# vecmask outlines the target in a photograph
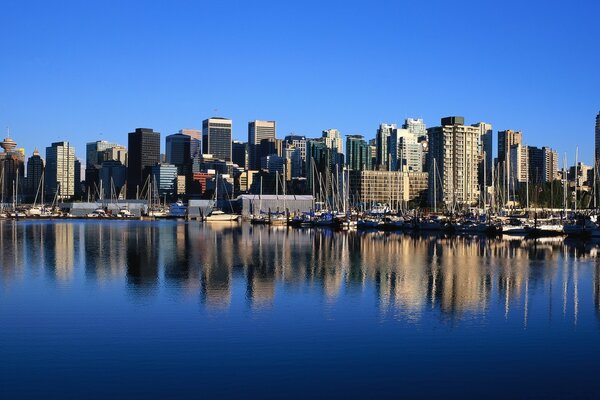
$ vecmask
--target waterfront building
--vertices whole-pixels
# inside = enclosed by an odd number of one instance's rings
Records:
[[[492,186],[493,152],[492,154],[493,138],[493,129],[491,124],[483,122],[479,122],[479,123],[471,125],[479,129],[481,141],[480,142],[481,147],[479,151],[480,155],[479,171],[478,182],[482,191],[484,186]]]
[[[248,163],[248,145],[246,142],[234,141],[232,143],[232,162],[242,168],[247,169],[249,164]]]
[[[525,184],[529,179],[529,157],[528,146],[519,143],[510,146],[509,151],[509,167],[510,165],[509,186],[512,194],[519,188],[519,185]]]
[[[212,157],[226,161],[231,161],[232,157],[231,147],[232,149],[232,120],[219,117],[213,117],[203,121],[202,128],[202,142],[203,154],[211,154]]]
[[[510,166],[510,146],[518,144],[522,144],[523,135],[521,131],[508,130],[498,131],[498,149],[497,166],[496,170],[501,182],[507,186],[510,175],[511,177]]]
[[[277,156],[276,154],[272,154],[261,158],[261,170],[266,171],[270,173],[278,173],[281,178],[285,173],[285,178],[287,181],[291,180],[290,162],[289,158]]]
[[[154,165],[151,169],[153,178],[154,189],[158,190],[158,194],[161,196],[165,195],[172,196],[176,194],[177,186],[177,176],[178,178],[177,166],[167,163],[159,163]]]
[[[407,171],[422,172],[422,159],[423,153],[421,144],[419,142],[419,136],[407,129],[397,128],[393,128],[388,138],[388,158],[389,170],[394,171]]]
[[[397,128],[396,124],[380,124],[376,136],[376,161],[375,165],[377,169],[384,170],[390,170],[389,159],[388,139],[392,133]]]
[[[29,201],[34,201],[37,195],[37,200],[41,201],[42,191],[41,184],[44,171],[44,161],[41,157],[38,150],[35,149],[31,157],[28,158],[26,167],[27,171],[27,175],[25,179],[25,193]]]
[[[543,183],[550,182],[557,179],[558,169],[558,156],[557,152],[548,147],[544,147],[540,148],[532,146],[528,146],[529,168],[529,177],[531,183]]]
[[[568,173],[568,177],[569,185],[573,187],[577,185],[578,190],[583,190],[587,191],[592,187],[593,181],[593,177],[589,180],[592,170],[592,166],[584,164],[583,162],[578,162],[577,164],[569,167]]]
[[[373,138],[369,140],[369,146],[371,150],[371,163],[372,169],[376,169],[377,165],[377,138]]]
[[[189,175],[191,172],[192,157],[191,159],[191,143],[192,139],[191,136],[181,133],[178,133],[171,135],[166,136],[166,163],[176,165],[179,175]]]
[[[304,161],[302,157],[302,153],[301,149],[295,147],[294,145],[286,144],[284,157],[289,160],[290,176],[292,178],[304,177]]]
[[[415,202],[419,203],[425,196],[428,186],[428,174],[423,172],[399,171],[374,171],[362,170],[362,171],[349,171],[350,197],[350,201],[355,204],[366,206],[374,204],[385,204],[392,208],[397,209],[409,202]]]
[[[359,171],[362,170],[372,170],[372,161],[371,148],[362,135],[348,135],[346,138],[346,164],[349,170]]]
[[[272,140],[274,143],[276,139],[276,121],[271,121],[255,120],[248,123],[249,168],[255,170],[260,168],[261,157],[267,156],[274,153],[265,154],[261,150],[262,148],[261,144],[263,140]]]
[[[51,143],[51,146],[46,148],[45,186],[46,187],[45,194],[48,198],[52,198],[56,195],[61,200],[72,198],[75,194],[75,150],[67,141]]]
[[[99,174],[103,197],[105,199],[120,199],[124,198],[123,189],[126,183],[127,177],[127,169],[124,164],[117,160],[107,160],[102,163]]]
[[[450,208],[459,205],[473,205],[479,200],[478,179],[479,151],[480,147],[480,130],[476,127],[464,125],[464,117],[447,117],[441,119],[441,126],[428,129],[429,145],[428,170],[431,179],[428,180],[430,205],[439,205],[443,203]]]
[[[131,199],[142,196],[141,192],[145,185],[147,191],[147,182],[150,175],[152,166],[160,162],[160,133],[148,128],[137,128],[134,132],[130,132],[128,136],[128,157],[127,180],[127,197]]]
[[[16,144],[13,139],[7,136],[0,144],[4,151],[0,155],[0,176],[2,180],[1,184],[2,192],[2,202],[10,202],[14,200],[14,194],[22,193],[22,187],[24,187],[24,178],[25,174],[24,167],[24,149],[20,148],[21,149],[16,148]]]
[[[321,202],[326,202],[330,200],[333,193],[333,175],[337,173],[337,176],[342,176],[343,166],[343,159],[341,163],[337,152],[327,145],[323,138],[318,139],[312,139],[307,141],[307,150],[306,173],[308,186],[308,190]]]

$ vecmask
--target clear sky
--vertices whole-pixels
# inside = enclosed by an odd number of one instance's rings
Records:
[[[291,132],[316,137],[326,128],[339,128],[343,134],[362,134],[371,139],[379,123],[401,123],[405,117],[423,117],[428,126],[438,125],[441,116],[464,115],[467,123],[491,122],[495,130],[512,129],[523,130],[526,145],[550,145],[573,160],[576,144],[580,147],[580,159],[592,163],[594,120],[600,108],[600,1],[482,1],[209,1],[1,1],[0,7],[0,127],[10,126],[12,138],[30,154],[35,146],[41,150],[52,141],[70,140],[83,160],[85,142],[104,139],[127,145],[127,133],[137,127],[152,127],[164,136],[183,128],[201,128],[201,120],[214,115],[233,118],[235,139],[246,140],[248,120],[276,119],[279,138]]]

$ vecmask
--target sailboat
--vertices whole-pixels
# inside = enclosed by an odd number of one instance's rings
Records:
[[[215,185],[214,204],[209,214],[205,217],[205,221],[210,222],[235,222],[239,220],[239,215],[235,214],[226,213],[217,207],[218,193],[218,173],[215,178]]]

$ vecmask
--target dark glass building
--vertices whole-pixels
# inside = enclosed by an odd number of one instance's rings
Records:
[[[177,166],[177,174],[188,176],[191,172],[191,165],[192,161],[191,154],[191,144],[192,138],[186,134],[178,133],[166,137],[166,163],[167,163]]]
[[[203,121],[202,134],[202,145],[204,154],[210,154],[215,158],[227,161],[232,161],[232,121],[228,119],[217,117],[213,117]]]
[[[147,128],[137,128],[134,132],[130,132],[128,136],[128,160],[127,183],[127,197],[131,199],[136,198],[136,195],[140,194],[151,172],[151,168],[160,161],[160,133]]]
[[[232,162],[242,168],[248,168],[248,144],[244,142],[233,141],[232,146]]]
[[[38,150],[36,149],[31,157],[28,158],[27,165],[27,172],[25,189],[25,193],[29,201],[33,201],[36,200],[36,194],[38,202],[42,200],[42,189],[41,185],[44,168],[44,162],[40,155]]]

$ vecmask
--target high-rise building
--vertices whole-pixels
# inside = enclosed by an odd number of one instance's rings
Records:
[[[306,161],[306,143],[307,141],[305,136],[291,134],[284,138],[284,148],[288,148],[292,146],[299,151],[303,161]]]
[[[160,163],[152,166],[153,181],[156,182],[156,186],[159,195],[164,195],[171,196],[176,195],[177,187],[177,176],[178,178],[177,167],[176,165],[165,163]]]
[[[521,184],[525,184],[529,179],[529,157],[528,146],[519,143],[510,146],[509,151],[509,162],[510,168],[509,185],[511,192],[515,192]]]
[[[391,208],[398,210],[405,203],[411,201],[420,200],[427,190],[428,174],[423,172],[378,171],[350,171],[349,176],[349,187],[353,200],[366,205],[374,202],[388,205]]]
[[[128,136],[128,158],[127,181],[127,198],[136,198],[139,194],[141,197],[144,186],[148,187],[147,182],[151,172],[151,167],[160,162],[160,133],[148,128],[137,128],[134,132],[130,132]]]
[[[343,159],[335,150],[328,146],[323,138],[313,139],[307,141],[306,177],[307,177],[308,188],[316,197],[318,201],[328,201],[331,197],[333,193],[333,175],[343,176]]]
[[[85,181],[87,190],[91,195],[96,195],[99,188],[100,171],[101,165],[104,161],[118,159],[124,164],[126,164],[127,151],[125,147],[120,145],[103,140],[99,141],[86,143]]]
[[[341,134],[339,130],[335,129],[330,129],[322,131],[322,138],[325,144],[330,148],[336,152],[340,154],[344,154],[343,147],[343,142]]]
[[[182,129],[177,133],[181,134],[186,135],[190,137],[190,158],[194,158],[197,155],[201,155],[202,151],[201,143],[202,135],[201,131],[193,129]]]
[[[127,167],[117,160],[108,160],[103,162],[99,173],[102,190],[104,198],[107,199],[115,198],[119,199],[124,197],[123,189],[126,183],[127,177]]]
[[[191,147],[192,137],[182,133],[177,133],[166,137],[166,163],[176,165],[179,175],[191,176],[192,159],[191,154]]]
[[[418,135],[416,136],[422,137],[427,135],[427,131],[426,126],[423,119],[419,119],[407,118],[402,126],[403,129],[407,129],[413,134]]]
[[[497,169],[498,175],[501,181],[507,183],[511,174],[509,156],[511,146],[517,144],[522,144],[523,135],[521,131],[505,130],[498,132],[498,146]]]
[[[531,183],[538,184],[552,181],[556,179],[558,171],[558,156],[557,152],[548,147],[544,147],[540,148],[532,146],[528,146],[529,177]]]
[[[39,154],[39,150],[35,149],[32,156],[28,158],[27,165],[27,172],[25,188],[25,192],[29,200],[33,201],[37,198],[38,201],[42,200],[42,193],[43,189],[41,186],[42,178],[44,171],[44,162]]]
[[[271,140],[275,141],[276,137],[276,121],[269,121],[255,120],[248,123],[249,168],[253,170],[259,170],[261,162],[260,158],[270,154],[260,154],[260,145],[263,140]]]
[[[211,154],[213,158],[220,159],[226,161],[231,161],[232,129],[232,120],[219,117],[213,117],[203,121],[202,134],[202,142],[203,154]]]
[[[403,171],[422,172],[422,161],[423,153],[421,144],[419,142],[419,136],[406,129],[393,128],[388,138],[388,159],[389,170],[394,171]]]
[[[479,197],[478,182],[478,172],[480,141],[480,130],[476,127],[464,125],[464,117],[449,117],[441,119],[441,126],[428,129],[429,145],[428,170],[430,179],[428,179],[430,204],[440,205],[444,202],[449,208],[458,205],[469,205],[477,202]]]
[[[76,191],[75,186],[75,150],[67,141],[51,143],[51,146],[46,148],[46,159],[45,176],[46,196],[51,198],[56,195],[59,199],[68,199],[73,197]]]
[[[493,129],[491,124],[483,122],[471,125],[478,128],[479,127],[481,140],[479,172],[478,182],[483,191],[484,186],[492,186],[492,174],[493,156],[492,152],[493,140]]]
[[[388,139],[391,134],[393,130],[397,128],[396,124],[380,124],[376,136],[376,165],[377,169],[384,170],[390,170],[389,159]]]
[[[24,149],[17,149],[14,140],[7,136],[0,144],[4,151],[5,152],[0,153],[0,176],[2,180],[2,202],[13,201],[15,196],[23,192],[21,189],[24,185]]]
[[[246,142],[236,141],[232,141],[232,162],[242,168],[247,169],[248,167],[248,145]]]
[[[362,135],[348,135],[346,139],[346,164],[349,170],[357,171],[366,170],[372,170],[372,165],[371,148]]]

